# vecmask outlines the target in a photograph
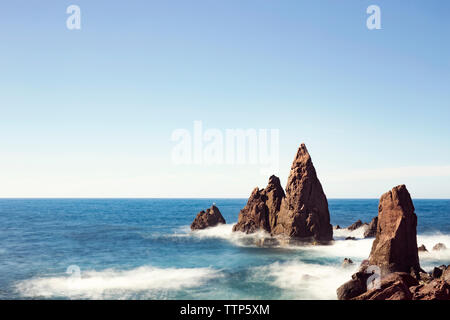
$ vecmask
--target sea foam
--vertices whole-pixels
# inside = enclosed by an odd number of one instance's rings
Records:
[[[136,293],[140,293],[139,297],[147,299],[163,299],[169,297],[171,291],[179,290],[201,286],[209,280],[223,276],[220,272],[211,268],[160,268],[144,266],[129,270],[121,270],[109,269],[101,271],[89,271],[81,272],[80,277],[66,275],[62,275],[51,277],[42,277],[29,279],[18,282],[15,286],[18,293],[25,297],[59,298],[57,297],[76,299],[131,299],[136,297]]]

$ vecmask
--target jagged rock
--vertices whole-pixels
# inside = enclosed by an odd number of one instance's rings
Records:
[[[412,300],[412,294],[409,289],[409,287],[418,285],[417,281],[414,277],[407,273],[403,272],[395,272],[388,275],[381,279],[380,287],[372,289],[358,296],[353,298],[353,300]]]
[[[366,292],[367,288],[367,279],[371,276],[363,271],[360,271],[352,275],[352,279],[339,287],[336,292],[339,300],[349,300],[361,295]]]
[[[347,229],[352,231],[357,229],[363,226],[365,224],[360,220],[357,221],[351,225],[347,227]]]
[[[376,236],[377,227],[378,223],[378,216],[374,217],[368,226],[367,230],[364,233],[364,238],[376,237],[374,236]]]
[[[336,225],[333,229],[337,230],[341,229],[340,225]]]
[[[219,224],[225,224],[226,222],[219,210],[215,205],[212,205],[211,208],[210,208],[205,211],[203,211],[199,212],[191,225],[191,230],[197,230],[215,226]]]
[[[425,245],[422,244],[419,248],[418,246],[418,251],[421,252],[428,252],[428,251],[425,246]]]
[[[275,235],[282,235],[297,239],[321,242],[327,242],[332,240],[333,231],[331,226],[327,199],[323,191],[322,186],[318,178],[310,156],[305,145],[303,143],[298,150],[292,165],[286,188],[286,195],[282,202],[280,210],[277,217],[277,222],[272,232]]]
[[[342,266],[345,267],[349,266],[353,264],[354,264],[353,260],[349,258],[345,258],[343,261]]]
[[[239,231],[247,233],[253,233],[259,230],[264,230],[270,233],[272,229],[277,223],[277,215],[281,205],[282,200],[284,197],[284,191],[281,186],[279,178],[273,175],[269,179],[268,186],[264,189],[255,188],[252,193],[245,207],[240,211],[237,224],[233,226],[233,231]]]
[[[417,275],[421,270],[418,255],[416,235],[417,219],[415,212],[414,206],[409,193],[405,185],[401,185],[394,188],[390,191],[382,195],[379,204],[378,224],[376,238],[373,243],[369,259],[369,263],[380,267],[382,275],[394,272],[405,272],[409,273],[412,269]]]
[[[436,244],[435,246],[433,246],[432,250],[434,251],[438,251],[447,249],[445,245],[446,244],[440,243]]]
[[[348,236],[350,237],[346,237],[345,240],[356,240],[356,238],[354,237]]]
[[[409,288],[413,296],[412,299],[415,300],[450,300],[450,265],[443,272],[440,278],[434,279],[432,281],[416,286]]]

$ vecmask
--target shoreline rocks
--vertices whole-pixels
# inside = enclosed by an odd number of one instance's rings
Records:
[[[417,246],[417,218],[412,200],[408,191],[405,185],[401,185],[394,188],[381,196],[379,204],[378,224],[376,238],[373,243],[371,252],[369,258],[369,264],[379,266],[383,275],[395,272],[414,272],[417,276],[421,270],[419,260]]]
[[[404,185],[399,185],[381,196],[379,203],[376,236],[368,260],[363,261],[359,271],[352,276],[352,280],[345,283],[337,289],[337,295],[339,300],[347,300],[351,299],[358,300],[409,300],[413,298],[413,294],[408,288],[419,285],[420,273],[424,270],[420,268],[417,245],[417,218],[410,194]],[[374,289],[368,288],[369,278],[374,284],[378,284]]]
[[[219,210],[215,205],[213,205],[205,211],[200,211],[190,226],[191,230],[198,230],[205,229],[209,227],[213,227],[218,225],[219,224],[226,224],[226,222]]]

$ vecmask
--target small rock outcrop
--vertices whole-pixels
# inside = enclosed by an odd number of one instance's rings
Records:
[[[355,300],[411,300],[413,296],[409,289],[410,287],[415,286],[419,284],[416,278],[415,278],[408,273],[402,272],[395,272],[388,275],[381,280],[380,287],[372,289],[352,299]]]
[[[410,292],[411,290],[413,300],[450,300],[450,265],[448,266],[442,266],[438,268],[442,271],[440,276],[436,275],[436,278],[428,282],[415,286],[410,287]]]
[[[252,193],[245,207],[240,211],[237,224],[233,226],[233,231],[239,231],[247,233],[253,233],[259,230],[264,230],[271,234],[271,231],[277,223],[277,214],[280,209],[281,203],[285,195],[282,187],[281,186],[279,178],[273,175],[269,179],[268,186],[264,189],[255,188]]]
[[[352,231],[357,229],[363,226],[365,224],[360,220],[357,221],[351,225],[347,227],[347,229]]]
[[[275,235],[282,235],[297,239],[310,241],[325,242],[331,241],[333,233],[328,206],[328,202],[306,146],[303,143],[298,150],[292,165],[286,188],[286,195],[282,202],[276,225],[272,232]]]
[[[418,251],[421,252],[428,252],[428,251],[425,246],[425,245],[422,244],[419,248],[418,246]]]
[[[375,265],[381,268],[382,275],[394,272],[405,272],[410,273],[412,270],[416,275],[421,271],[418,254],[416,234],[417,222],[417,218],[412,200],[408,191],[405,185],[401,185],[394,188],[390,191],[382,195],[379,204],[378,224],[376,238],[373,243],[371,252],[369,258],[370,265]]]
[[[367,229],[364,233],[364,238],[369,238],[374,237],[376,236],[378,221],[378,216],[377,216],[372,219],[372,220],[369,224]]]
[[[433,246],[432,250],[434,251],[438,251],[447,249],[445,245],[446,244],[440,243],[436,244],[435,246]]]
[[[299,149],[292,165],[285,192],[281,186],[278,178],[274,176],[270,177],[268,186],[264,189],[254,189],[245,207],[240,211],[237,224],[233,227],[233,231],[239,231],[247,233],[253,233],[263,229],[273,235],[277,235],[297,240],[306,241],[327,242],[332,240],[332,225],[331,227],[327,200],[306,147],[303,143]]]
[[[225,224],[226,222],[219,210],[215,205],[212,205],[211,208],[210,208],[205,211],[203,211],[203,210],[199,212],[194,220],[191,225],[191,230],[197,230],[204,229],[206,228],[215,226],[219,224]]]
[[[347,267],[354,264],[353,260],[349,258],[345,258],[342,263],[343,268],[344,267]]]

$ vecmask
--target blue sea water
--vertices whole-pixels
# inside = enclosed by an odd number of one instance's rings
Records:
[[[346,230],[335,230],[335,244],[328,246],[294,246],[260,247],[255,241],[260,235],[247,235],[231,232],[232,225],[236,222],[239,211],[246,203],[246,199],[0,199],[0,299],[272,299],[334,299],[336,288],[351,277],[358,262],[368,257],[373,239],[362,239],[362,229],[351,232]],[[435,265],[450,264],[450,250],[435,252],[430,249],[436,242],[444,242],[450,249],[450,200],[414,200],[418,218],[418,245],[424,243],[431,252],[420,255],[422,267],[429,270]],[[329,204],[332,224],[345,227],[359,219],[368,222],[377,214],[378,199],[358,200],[330,199]],[[189,225],[198,212],[211,206],[214,201],[226,219],[227,225],[191,233]],[[350,257],[356,262],[354,267],[345,268],[340,265],[344,257]],[[348,234],[357,237],[357,241],[344,241]]]

